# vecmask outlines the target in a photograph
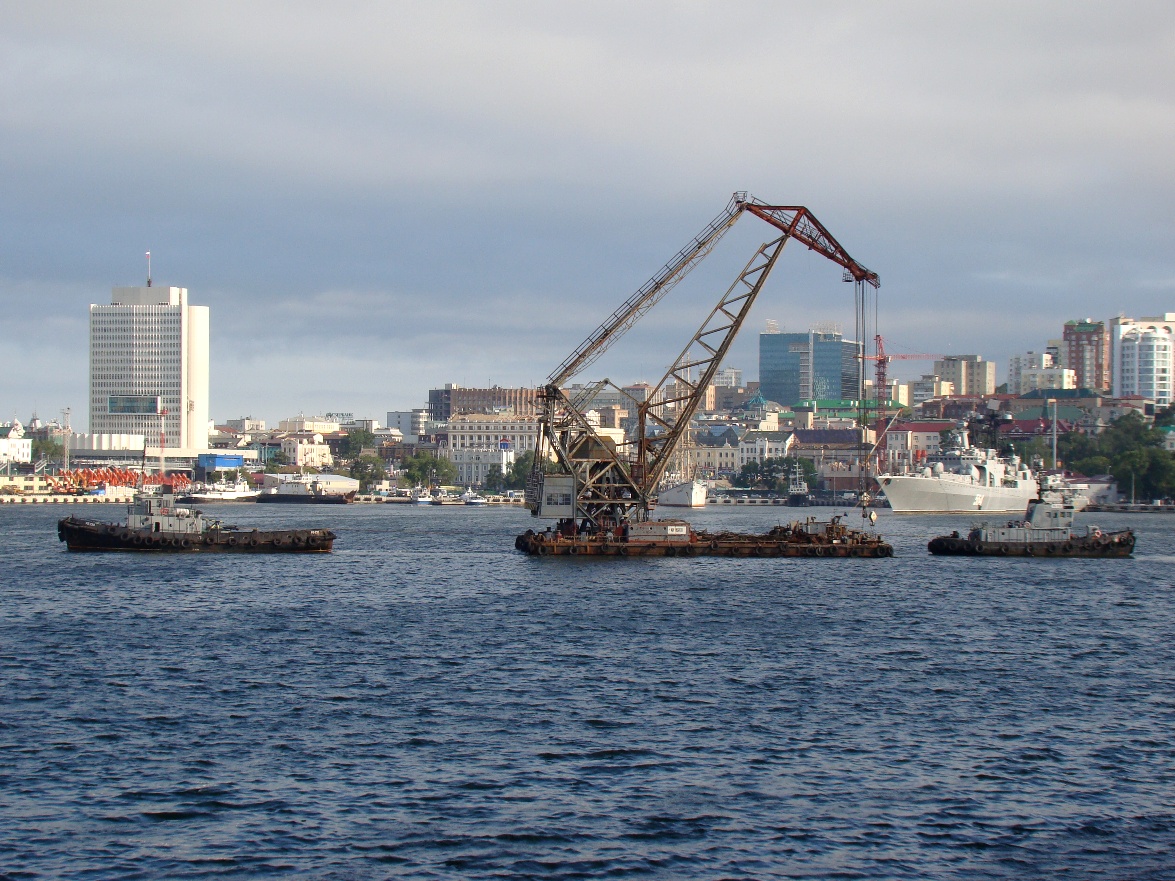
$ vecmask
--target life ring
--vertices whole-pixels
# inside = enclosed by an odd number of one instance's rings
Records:
[[[719,543],[717,539],[710,540],[709,546],[711,550],[717,550],[719,547]]]
[[[304,536],[300,533],[294,537],[293,541],[296,546],[301,547],[306,544],[306,540]]]
[[[573,543],[568,550],[568,555],[578,555],[580,551],[579,547]]]
[[[227,541],[228,547],[236,547],[238,543],[238,538],[235,536],[230,536]]]
[[[251,547],[257,547],[260,542],[259,538],[254,534],[248,540],[248,545]]]
[[[216,538],[212,535],[206,535],[203,540],[205,545],[210,546],[216,543]]]
[[[827,550],[822,546],[817,546],[814,548],[815,556],[824,556]]]
[[[273,537],[272,541],[273,547],[280,547],[284,544],[284,540],[282,536],[278,535]]]
[[[180,547],[183,549],[189,549],[191,546],[191,542],[189,539],[185,538],[180,541]]]

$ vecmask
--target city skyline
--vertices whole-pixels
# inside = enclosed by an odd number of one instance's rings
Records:
[[[1130,3],[1110,9],[1006,4],[972,10],[919,2],[894,10],[814,10],[794,4],[751,4],[737,9],[659,5],[581,10],[455,4],[422,10],[359,6],[344,14],[294,6],[214,12],[181,3],[144,17],[129,8],[62,12],[13,6],[7,24],[3,176],[5,237],[0,246],[0,342],[9,357],[3,418],[54,417],[64,406],[86,419],[87,309],[116,286],[143,284],[150,249],[156,284],[182,286],[211,310],[211,414],[217,421],[253,412],[268,419],[341,407],[372,415],[425,405],[428,389],[450,381],[473,387],[534,385],[742,188],[770,201],[807,205],[854,257],[881,275],[880,328],[895,351],[977,352],[1005,369],[1010,355],[1040,348],[1071,318],[1162,315],[1175,305],[1170,43],[1175,12],[1162,4]],[[656,379],[765,233],[746,217],[680,292],[687,309],[654,312],[600,373],[625,382]],[[757,331],[769,317],[793,331],[834,319],[852,336],[852,295],[834,268],[794,247],[788,248],[726,363],[755,375]],[[896,375],[913,378],[929,365],[894,366]]]

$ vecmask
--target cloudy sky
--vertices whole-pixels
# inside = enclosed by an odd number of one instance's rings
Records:
[[[75,427],[87,419],[87,304],[108,302],[111,286],[142,283],[149,248],[157,284],[179,284],[212,310],[212,415],[218,420],[348,410],[367,417],[423,405],[428,388],[442,384],[537,384],[609,313],[743,189],[771,203],[807,205],[858,260],[881,275],[878,322],[892,352],[976,352],[999,361],[1058,336],[1064,319],[1175,312],[1175,3],[1159,2],[654,2],[203,3],[0,3],[0,352],[0,419],[73,408]],[[770,229],[746,216],[698,272],[590,373],[624,381],[656,379]],[[793,331],[827,320],[852,328],[852,289],[831,264],[799,248],[784,254],[729,362],[757,375],[757,335],[768,317]],[[904,376],[930,366],[910,361]]]

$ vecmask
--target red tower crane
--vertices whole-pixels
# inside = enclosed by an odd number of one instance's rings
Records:
[[[875,392],[878,402],[882,400],[881,396],[888,385],[888,373],[887,366],[890,361],[897,360],[941,360],[944,356],[940,354],[922,353],[889,354],[885,352],[882,335],[875,335],[876,355],[863,355],[865,360],[876,360],[875,377]]]

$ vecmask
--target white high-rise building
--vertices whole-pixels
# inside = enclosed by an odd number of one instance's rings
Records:
[[[1135,320],[1120,316],[1110,321],[1110,331],[1112,350],[1112,388],[1114,396],[1129,396],[1136,395],[1153,400],[1157,406],[1169,406],[1175,399],[1175,313],[1165,313],[1165,315]]]
[[[209,307],[188,305],[187,288],[147,287],[114,287],[110,305],[90,305],[90,434],[140,435],[157,445],[161,427],[160,412],[167,411],[163,418],[166,448],[177,451],[205,450],[208,446],[209,379]]]

